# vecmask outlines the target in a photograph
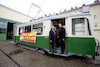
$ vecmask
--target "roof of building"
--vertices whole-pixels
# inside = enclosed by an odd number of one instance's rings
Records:
[[[91,4],[85,5],[86,6],[92,6],[100,4],[100,1],[96,1],[98,2],[95,2]],[[64,13],[72,11],[79,9],[83,8],[81,7],[83,6],[73,9],[62,12],[60,13]]]
[[[14,12],[18,13],[27,17],[31,18],[33,18],[29,16],[20,12],[10,8],[1,4],[0,5],[1,6]]]
[[[47,20],[48,20],[52,19],[50,20],[55,19],[65,18],[69,17],[82,16],[91,15],[89,13],[85,13],[79,12],[80,13],[68,14],[64,14],[54,15],[46,17],[40,19],[34,20],[33,21],[22,24],[18,25],[18,27],[19,27],[32,24],[34,23],[41,22]]]

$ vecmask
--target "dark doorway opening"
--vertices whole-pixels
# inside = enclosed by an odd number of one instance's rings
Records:
[[[55,26],[55,30],[57,38],[56,36],[56,46],[59,47],[60,47],[59,36],[59,26],[58,26],[60,22],[64,28],[65,24],[65,18],[61,18],[63,19],[55,19],[50,21],[52,21],[52,25]]]
[[[13,39],[13,23],[8,22],[7,34],[7,39]]]
[[[56,51],[57,53],[61,53],[61,41],[59,39],[59,30],[60,32],[59,25],[60,22],[65,29],[65,18],[61,18],[63,19],[54,19],[50,21],[52,22],[51,25],[55,26],[56,38]],[[65,52],[64,51],[64,53],[65,53]]]

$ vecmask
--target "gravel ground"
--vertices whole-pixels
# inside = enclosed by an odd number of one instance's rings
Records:
[[[93,62],[96,63],[98,62],[91,60],[93,59],[85,58],[86,63],[85,61],[84,63],[82,59],[84,57],[74,56],[65,58],[65,57],[54,56],[52,55],[47,55],[43,54],[33,51],[20,47],[16,46],[13,41],[0,41],[0,49],[1,49],[9,55],[15,60],[19,63],[24,67],[100,67],[100,65],[94,65]],[[7,58],[3,58],[5,57],[0,51],[0,67],[16,67],[12,65],[15,65],[11,62],[12,63],[8,62],[9,61],[7,60],[12,61],[10,60],[6,57]],[[95,58],[98,60],[96,61],[100,62],[100,56],[99,56]],[[18,52],[14,53],[13,52],[18,50],[21,50],[21,52],[17,53]],[[100,50],[99,51],[100,53]]]

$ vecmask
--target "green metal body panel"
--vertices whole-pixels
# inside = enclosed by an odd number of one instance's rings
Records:
[[[94,38],[90,38],[78,37],[66,37],[65,47],[65,51],[68,52],[79,54],[88,55],[95,56],[96,55],[95,50],[95,39]],[[19,40],[20,36],[15,36],[14,40],[18,43],[24,44],[27,45],[41,48],[45,49],[49,49],[49,38],[47,37],[45,37],[41,36],[43,37],[37,36],[36,41],[36,43],[20,42]]]
[[[37,36],[36,39],[36,43],[23,42],[19,41],[20,40],[20,36],[16,36],[18,37],[15,37],[16,41],[19,43],[26,45],[32,46],[40,48],[49,49],[49,38],[47,37],[43,37]]]
[[[64,50],[67,52],[76,53],[78,54],[89,55],[95,56],[96,55],[95,50],[95,39],[93,38],[86,38],[82,37],[84,38],[80,37],[67,37],[66,41],[66,45],[64,46],[68,47]]]
[[[0,40],[6,40],[6,34],[0,34]]]

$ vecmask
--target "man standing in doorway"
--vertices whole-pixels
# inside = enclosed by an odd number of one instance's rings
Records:
[[[49,33],[50,43],[50,52],[52,53],[56,53],[56,32],[54,31],[54,27],[53,25]]]
[[[61,47],[61,54],[63,54],[65,49],[65,28],[63,28],[61,23],[59,23],[59,28],[60,28],[59,32],[59,36]]]

